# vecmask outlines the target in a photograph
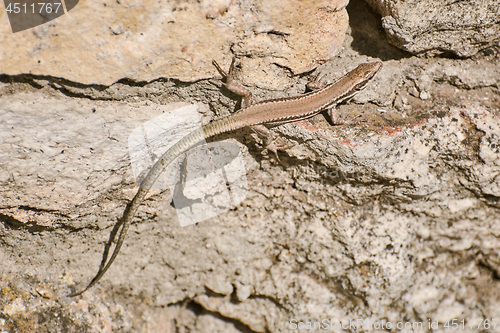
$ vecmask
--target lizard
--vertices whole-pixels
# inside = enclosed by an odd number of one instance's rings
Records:
[[[382,66],[381,62],[362,63],[335,82],[320,88],[319,84],[313,83],[308,85],[313,91],[299,96],[267,100],[252,104],[252,93],[233,79],[236,58],[233,58],[227,74],[214,59],[213,64],[222,76],[222,85],[232,92],[242,97],[240,109],[231,115],[217,119],[191,132],[167,150],[156,162],[141,182],[138,191],[126,207],[119,223],[121,227],[116,245],[109,260],[104,259],[98,272],[88,285],[80,291],[67,295],[71,297],[80,295],[97,283],[110,267],[118,254],[134,216],[151,188],[157,179],[173,160],[201,141],[220,134],[233,131],[250,126],[258,133],[266,137],[267,148],[276,154],[277,149],[282,149],[287,147],[274,132],[270,131],[265,125],[276,125],[306,119],[325,111],[331,116],[331,112],[336,105],[348,99],[366,86]]]

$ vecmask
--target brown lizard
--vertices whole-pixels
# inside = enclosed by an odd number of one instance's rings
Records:
[[[173,160],[199,142],[208,138],[227,132],[250,126],[259,133],[264,134],[267,138],[267,148],[276,153],[276,150],[286,147],[285,143],[279,141],[275,134],[262,125],[274,125],[297,121],[314,116],[323,111],[330,111],[338,104],[351,97],[365,87],[382,66],[381,62],[365,63],[361,64],[334,83],[306,94],[293,97],[268,100],[252,104],[252,95],[250,91],[233,80],[235,60],[233,57],[228,74],[213,60],[214,65],[223,77],[225,87],[238,95],[242,96],[242,108],[233,114],[213,121],[190,133],[166,151],[154,165],[141,183],[138,191],[132,200],[127,206],[120,221],[121,227],[117,243],[110,258],[101,268],[87,287],[80,291],[70,294],[70,297],[80,295],[97,283],[109,268],[118,254],[132,220],[147,194],[157,179]]]

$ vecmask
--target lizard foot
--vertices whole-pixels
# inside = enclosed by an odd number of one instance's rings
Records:
[[[266,127],[262,125],[251,126],[252,128],[259,136],[263,138],[264,144],[264,148],[269,151],[273,152],[279,162],[278,149],[283,151],[292,148],[295,144],[288,142],[284,139],[280,137],[275,133],[271,131]]]

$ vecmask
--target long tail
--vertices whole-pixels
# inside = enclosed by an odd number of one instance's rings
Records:
[[[157,179],[172,162],[176,158],[194,145],[203,140],[214,136],[218,134],[234,130],[245,126],[243,123],[238,121],[234,121],[232,116],[216,120],[195,130],[180,140],[164,153],[151,169],[141,183],[138,191],[132,200],[127,206],[120,221],[121,229],[117,243],[110,258],[105,264],[101,265],[101,268],[85,289],[68,295],[68,297],[78,296],[96,284],[102,277],[110,267],[117,256],[124,241],[131,222],[141,204],[149,191]]]

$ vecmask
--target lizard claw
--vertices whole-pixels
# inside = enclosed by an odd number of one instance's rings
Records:
[[[279,157],[277,151],[280,150],[284,151],[293,147],[294,145],[280,137],[275,133],[271,131],[264,126],[260,125],[255,125],[257,126],[252,126],[252,130],[258,134],[259,136],[263,137],[264,144],[264,148],[274,153],[274,154],[279,162]]]
[[[228,75],[220,66],[215,60],[212,60],[212,64],[216,67],[217,71],[223,76],[223,80],[225,80],[228,76]]]
[[[281,137],[278,137],[273,140],[269,142],[266,142],[265,146],[265,150],[266,149],[272,152],[273,152],[276,157],[277,161],[280,161],[278,154],[278,150],[282,150],[283,151],[291,148],[295,145],[280,138]]]
[[[223,76],[223,80],[225,81],[225,84],[229,84],[232,80],[232,76],[234,71],[236,57],[233,57],[232,60],[229,70],[227,73],[223,70],[219,64],[214,60],[213,59],[212,63],[216,68],[219,73]]]

